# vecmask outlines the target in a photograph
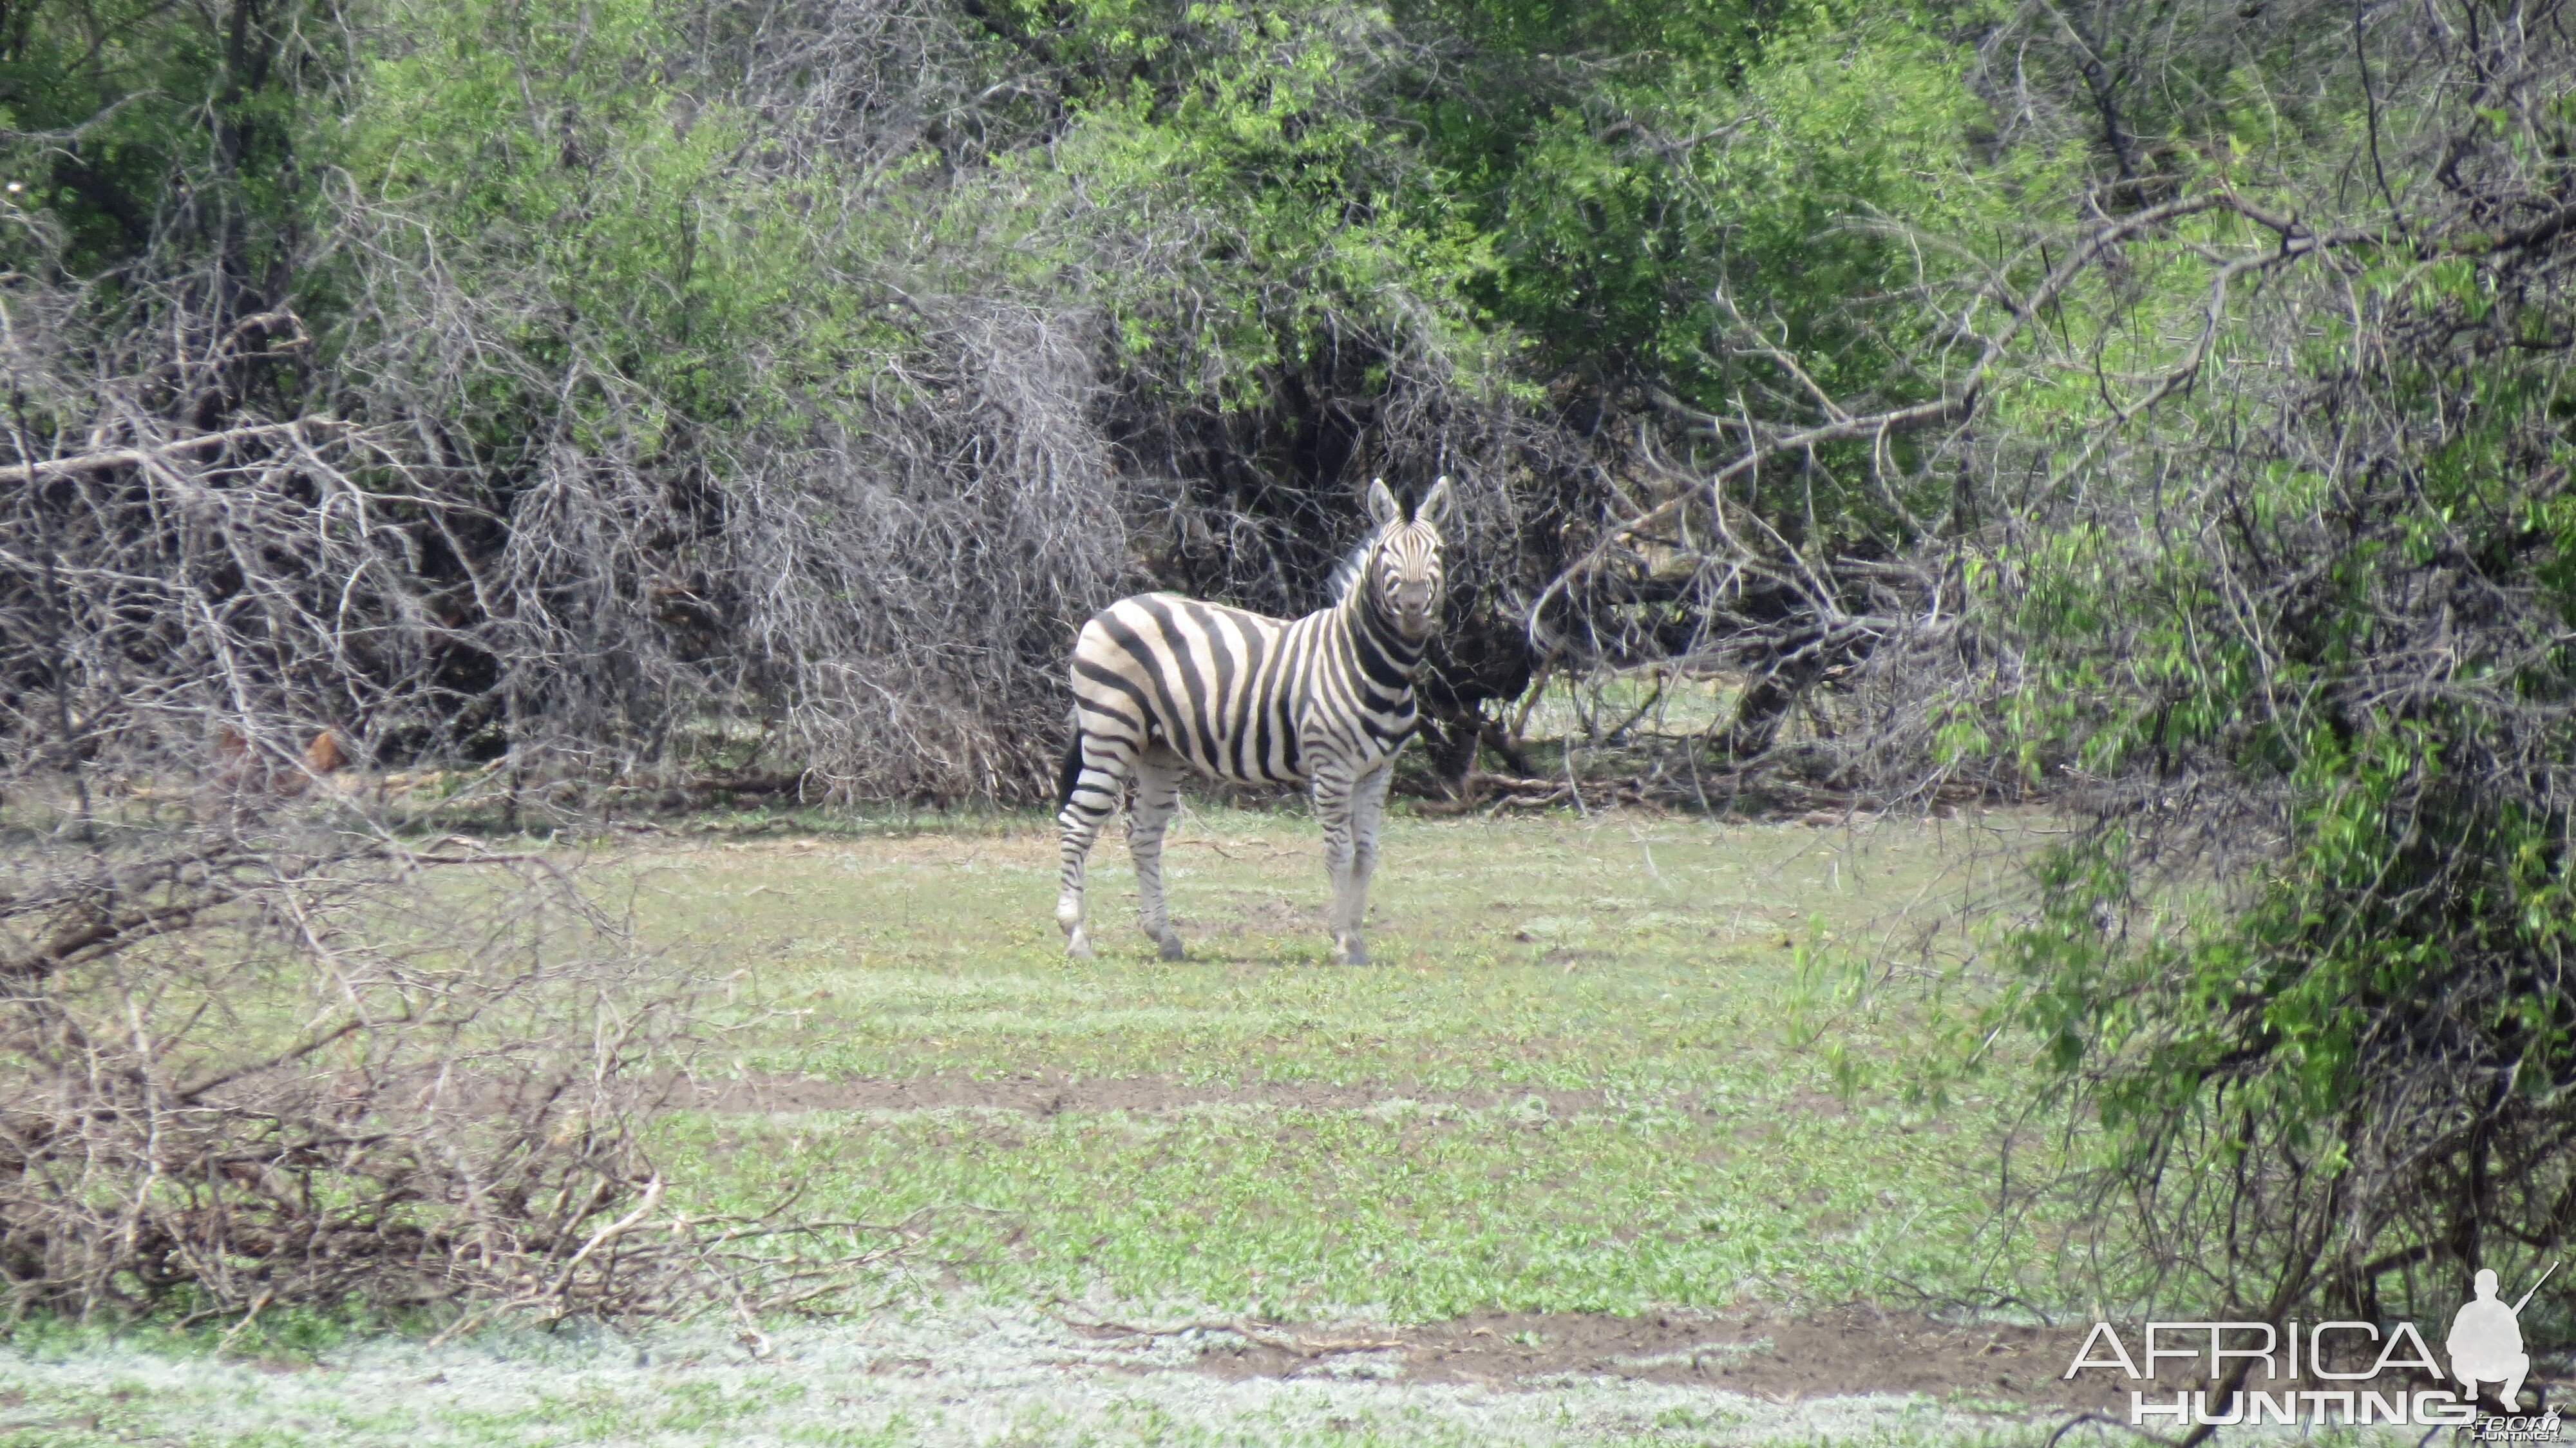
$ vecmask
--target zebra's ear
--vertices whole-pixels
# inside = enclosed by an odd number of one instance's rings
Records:
[[[1441,475],[1415,509],[1415,520],[1430,522],[1435,529],[1445,528],[1455,511],[1455,501],[1450,480],[1446,475]]]
[[[1382,529],[1400,520],[1401,512],[1396,500],[1381,477],[1372,481],[1366,496],[1366,504],[1373,526]]]

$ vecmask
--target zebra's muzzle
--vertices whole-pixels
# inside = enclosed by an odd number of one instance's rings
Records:
[[[1400,584],[1393,590],[1397,625],[1404,636],[1418,640],[1431,630],[1438,601],[1435,586],[1426,581]]]

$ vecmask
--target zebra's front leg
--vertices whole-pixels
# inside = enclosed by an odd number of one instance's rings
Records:
[[[1351,795],[1352,862],[1346,899],[1336,895],[1341,913],[1335,924],[1337,940],[1347,941],[1345,956],[1348,963],[1365,963],[1366,955],[1361,936],[1369,884],[1379,857],[1379,843],[1386,797],[1391,780],[1391,767],[1383,763],[1356,782]]]
[[[1323,769],[1316,772],[1312,785],[1313,808],[1322,827],[1326,866],[1332,894],[1329,923],[1334,945],[1332,959],[1339,964],[1364,964],[1366,959],[1351,912],[1355,847],[1353,820],[1354,781],[1340,769]]]
[[[1087,958],[1094,954],[1085,927],[1085,879],[1087,855],[1122,794],[1130,757],[1120,741],[1084,734],[1074,743],[1079,755],[1078,771],[1057,818],[1061,829],[1060,862],[1060,894],[1055,917],[1068,938],[1068,954]]]
[[[1138,881],[1140,922],[1145,932],[1157,942],[1162,960],[1181,960],[1185,954],[1183,942],[1169,920],[1161,866],[1161,850],[1169,822],[1177,807],[1178,766],[1167,760],[1139,760],[1135,767],[1136,791],[1129,818],[1129,839]]]

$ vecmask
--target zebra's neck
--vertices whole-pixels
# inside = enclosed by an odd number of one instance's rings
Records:
[[[1424,641],[1407,639],[1387,614],[1376,589],[1365,585],[1353,588],[1336,611],[1349,636],[1364,673],[1382,693],[1410,692],[1412,674],[1424,651]]]

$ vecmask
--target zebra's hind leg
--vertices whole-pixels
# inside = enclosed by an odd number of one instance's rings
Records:
[[[1179,763],[1171,759],[1139,758],[1134,767],[1136,789],[1129,817],[1129,839],[1138,881],[1140,922],[1145,932],[1157,942],[1161,959],[1180,960],[1185,954],[1183,942],[1169,920],[1160,856],[1168,824],[1177,808]]]
[[[1353,809],[1354,781],[1338,768],[1319,768],[1314,774],[1311,789],[1315,813],[1322,828],[1326,866],[1332,894],[1329,922],[1333,940],[1333,961],[1340,964],[1363,964],[1367,961],[1351,906],[1355,849]]]
[[[1117,806],[1134,755],[1124,741],[1084,732],[1074,740],[1067,768],[1068,783],[1057,821],[1061,827],[1060,890],[1056,918],[1067,937],[1069,954],[1084,958],[1094,954],[1085,927],[1084,891],[1087,856],[1105,822]]]

